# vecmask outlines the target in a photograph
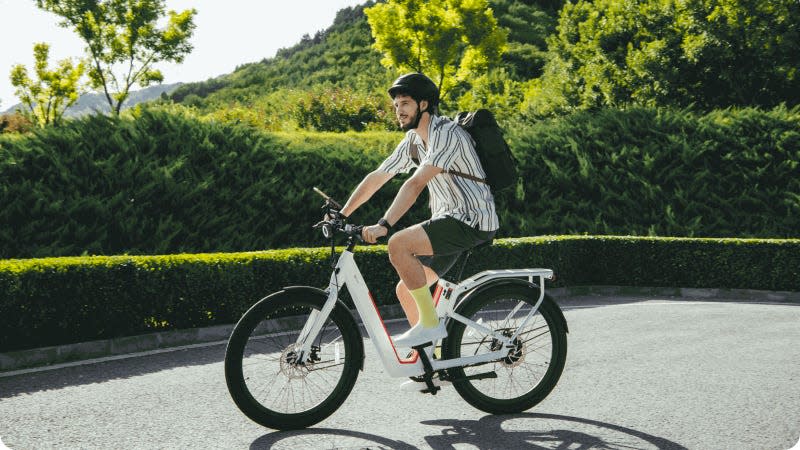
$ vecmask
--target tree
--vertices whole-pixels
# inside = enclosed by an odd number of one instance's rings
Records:
[[[507,31],[499,26],[486,0],[445,0],[434,2],[422,0],[388,0],[365,10],[375,41],[374,47],[385,56],[381,62],[385,67],[405,71],[424,72],[436,82],[443,96],[459,81],[481,72],[498,63],[507,45]]]
[[[34,48],[35,68],[36,80],[31,78],[26,67],[20,64],[13,66],[10,75],[11,83],[16,89],[15,93],[27,109],[32,121],[41,127],[59,122],[67,108],[76,102],[81,92],[80,80],[85,72],[83,63],[74,64],[71,59],[66,59],[57,63],[57,67],[52,70],[48,68],[49,45],[45,43],[35,43]]]
[[[556,33],[548,40],[548,60],[541,79],[534,81],[526,99],[534,113],[543,114],[604,106],[644,105],[685,107],[691,105],[704,109],[734,106],[773,106],[783,102],[797,104],[800,96],[800,4],[795,0],[642,0],[632,1],[610,0],[580,0],[565,5],[561,12]]]
[[[153,66],[163,61],[180,63],[193,48],[189,41],[195,27],[194,18],[197,10],[191,9],[180,12],[169,11],[166,26],[158,29],[158,22],[165,17],[164,0],[36,0],[37,5],[42,9],[55,13],[64,20],[59,24],[66,28],[72,28],[87,45],[86,50],[91,66],[88,74],[93,88],[102,90],[112,110],[118,115],[133,86],[148,87],[152,82],[163,82],[163,74]]]

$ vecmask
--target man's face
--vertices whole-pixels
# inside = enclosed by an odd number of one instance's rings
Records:
[[[420,109],[422,106],[426,106],[427,101],[423,100],[419,105],[412,97],[400,94],[394,97],[393,103],[398,121],[401,128],[406,131],[416,128],[418,123],[417,116],[421,114]]]

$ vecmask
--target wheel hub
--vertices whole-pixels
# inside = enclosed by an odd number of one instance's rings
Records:
[[[299,356],[295,349],[295,345],[291,345],[282,352],[280,359],[280,372],[290,379],[298,379],[305,378],[313,367],[314,362],[314,358],[308,358],[305,363],[299,362]]]
[[[509,350],[509,354],[502,360],[503,365],[510,367],[515,367],[519,365],[525,360],[524,345],[518,338],[511,342],[514,347]]]
[[[509,349],[508,355],[500,361],[505,367],[515,367],[524,362],[525,355],[523,342],[518,338],[517,338],[511,342],[513,347]],[[502,342],[494,338],[491,345],[491,351],[499,351],[503,346]],[[502,334],[507,337],[511,337],[511,330],[505,330]]]

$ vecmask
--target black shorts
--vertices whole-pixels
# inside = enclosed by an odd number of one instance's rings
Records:
[[[452,217],[447,216],[440,218],[428,220],[420,224],[426,233],[431,243],[434,254],[429,256],[419,256],[418,258],[423,265],[431,268],[441,277],[454,265],[463,252],[481,244],[492,240],[497,230],[483,231],[472,227]]]

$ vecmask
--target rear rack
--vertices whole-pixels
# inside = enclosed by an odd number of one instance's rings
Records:
[[[552,280],[554,276],[553,270],[541,268],[531,268],[527,269],[487,270],[476,274],[462,281],[459,285],[470,286],[482,283],[489,279],[502,278],[528,278],[529,282],[533,282],[534,277],[542,278]]]

